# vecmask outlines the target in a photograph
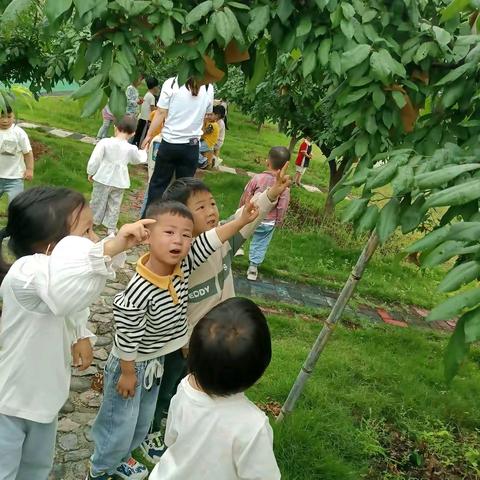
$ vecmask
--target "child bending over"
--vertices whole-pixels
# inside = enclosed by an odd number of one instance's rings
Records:
[[[250,203],[236,220],[203,233],[192,241],[194,225],[192,215],[186,206],[176,202],[151,203],[145,215],[157,222],[151,227],[149,239],[150,252],[139,259],[136,273],[125,290],[114,298],[114,314],[115,332],[114,345],[105,367],[103,402],[93,425],[92,434],[95,444],[88,479],[108,479],[112,475],[124,479],[142,480],[148,475],[147,467],[131,458],[131,453],[145,439],[153,419],[159,388],[162,378],[165,355],[182,347],[188,342],[187,313],[189,275],[228,240],[258,215],[258,209]]]
[[[58,413],[68,398],[72,363],[81,370],[87,369],[93,358],[91,342],[93,335],[85,328],[89,315],[88,306],[99,297],[105,285],[106,278],[114,278],[115,256],[146,238],[149,232],[143,226],[153,221],[149,220],[121,227],[118,236],[99,243],[93,231],[92,213],[82,194],[65,188],[35,187],[17,196],[9,205],[7,225],[1,232],[1,238],[9,237],[9,247],[18,259],[10,266],[0,257],[0,278],[2,282],[3,307],[0,329],[0,480],[47,480],[53,461]]]
[[[294,186],[301,186],[301,180],[306,170],[309,166],[311,160],[313,156],[312,152],[312,148],[311,137],[305,136],[301,144],[297,157],[295,164],[296,166],[296,172],[294,180]]]
[[[87,167],[88,178],[93,184],[90,206],[93,212],[93,220],[95,225],[103,224],[107,229],[108,234],[115,233],[120,212],[124,191],[131,186],[128,170],[128,164],[138,164],[147,162],[147,153],[128,142],[135,131],[136,125],[136,120],[128,115],[115,124],[115,137],[105,138],[99,141],[95,147],[89,160]]]
[[[282,225],[288,206],[290,198],[290,191],[287,187],[282,193],[275,207],[270,212],[257,228],[254,233],[251,241],[249,253],[249,260],[250,264],[247,273],[248,280],[255,281],[258,276],[258,268],[264,260],[268,246],[272,238],[275,228]],[[265,190],[274,184],[277,173],[287,166],[290,159],[290,152],[284,147],[272,147],[269,152],[267,162],[268,170],[254,176],[246,186],[240,201],[240,206],[247,204],[254,195]]]
[[[273,451],[273,434],[267,417],[243,393],[260,379],[271,360],[271,339],[266,319],[258,307],[250,300],[243,298],[232,298],[216,306],[194,327],[189,346],[188,366],[190,374],[182,380],[170,405],[165,436],[165,442],[168,448],[150,475],[150,480],[198,480],[211,479],[234,480],[276,480],[281,478]]]

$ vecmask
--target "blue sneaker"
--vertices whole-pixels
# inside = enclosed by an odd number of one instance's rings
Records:
[[[102,474],[95,476],[92,474],[90,468],[87,474],[87,475],[87,476],[85,480],[114,480],[112,476],[108,474]]]
[[[163,432],[155,432],[148,435],[144,441],[140,446],[139,449],[143,458],[148,462],[152,464],[157,464],[167,448],[163,441]]]
[[[115,472],[115,477],[125,480],[143,480],[147,477],[149,473],[147,468],[142,464],[138,462],[133,458],[131,458],[126,462],[122,462],[117,468]]]

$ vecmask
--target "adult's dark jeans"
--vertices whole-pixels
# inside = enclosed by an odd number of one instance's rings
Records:
[[[183,377],[188,373],[187,361],[184,357],[181,349],[165,355],[164,370],[158,395],[154,419],[152,429],[153,432],[157,432],[161,430],[162,426],[162,419],[167,418],[168,411],[172,397],[175,395],[178,386]]]
[[[155,166],[149,186],[147,207],[151,203],[160,198],[168,186],[173,176],[177,179],[185,177],[193,177],[196,171],[198,165],[199,149],[199,145],[181,144],[174,144],[166,142],[162,140],[156,157]]]

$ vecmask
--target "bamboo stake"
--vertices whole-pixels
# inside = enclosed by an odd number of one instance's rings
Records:
[[[374,231],[369,238],[338,298],[333,307],[327,319],[293,385],[277,419],[277,422],[281,422],[285,416],[292,412],[318,360],[320,355],[323,351],[328,340],[336,325],[340,320],[344,310],[354,291],[369,261],[377,248],[379,241],[378,236]]]

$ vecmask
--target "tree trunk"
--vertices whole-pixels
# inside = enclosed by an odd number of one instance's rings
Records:
[[[290,141],[288,149],[289,149],[290,154],[292,154],[297,143],[299,138],[298,138],[296,134],[295,134],[291,137]]]
[[[358,259],[356,264],[350,276],[344,286],[329,315],[294,383],[277,419],[277,422],[281,422],[285,416],[292,412],[298,399],[302,392],[308,379],[312,373],[315,366],[328,341],[330,336],[336,325],[340,320],[346,306],[353,294],[357,285],[361,278],[363,273],[378,245],[379,241],[377,234],[373,232],[370,237]]]
[[[332,192],[335,186],[339,183],[342,178],[344,174],[346,169],[350,162],[348,158],[344,157],[338,165],[336,160],[329,160],[328,162],[330,174],[329,177],[329,181],[328,192],[325,204],[323,213],[325,217],[329,217],[333,215],[335,206],[333,200],[333,196]]]
[[[257,133],[261,133],[260,132],[263,125],[262,121],[261,123],[260,121],[257,126]]]

